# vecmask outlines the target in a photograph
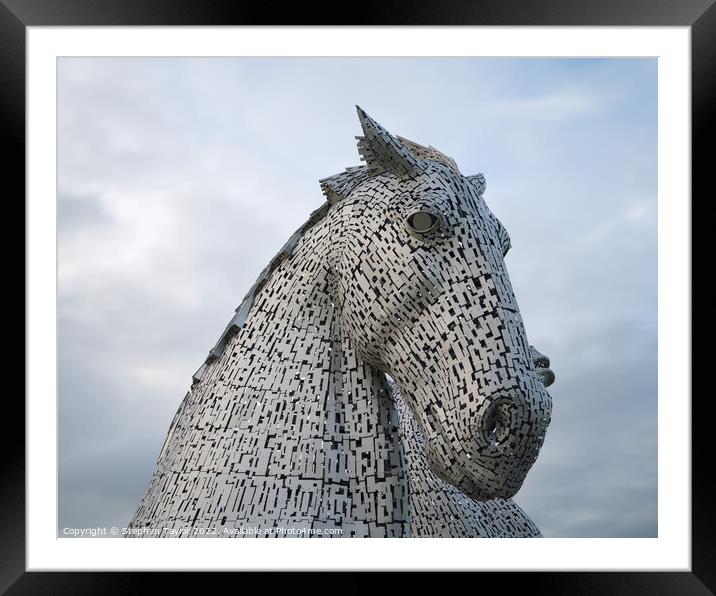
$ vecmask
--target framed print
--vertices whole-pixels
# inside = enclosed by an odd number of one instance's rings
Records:
[[[0,7],[4,60],[3,125],[17,144],[5,163],[26,198],[26,405],[22,416],[26,437],[7,446],[3,588],[20,595],[80,586],[105,593],[121,579],[149,592],[166,581],[151,571],[479,571],[501,573],[498,582],[561,593],[712,593],[713,518],[704,399],[691,393],[691,194],[705,178],[707,155],[697,142],[709,138],[716,14],[710,3],[572,3],[468,5],[380,7],[339,23],[312,9],[280,14],[183,3],[139,7],[6,1]]]

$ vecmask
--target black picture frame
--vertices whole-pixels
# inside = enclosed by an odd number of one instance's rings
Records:
[[[9,232],[18,227],[11,215],[13,209],[24,222],[25,164],[25,29],[32,26],[279,25],[400,25],[673,26],[691,27],[692,105],[692,192],[706,201],[706,183],[711,171],[709,143],[714,137],[713,112],[716,105],[716,8],[713,0],[485,0],[428,0],[364,2],[346,6],[346,12],[340,15],[324,3],[259,3],[242,0],[148,0],[141,2],[110,0],[0,0],[0,124],[5,146],[4,173],[11,186],[4,199],[6,256],[15,254],[17,245]],[[716,590],[716,494],[711,470],[713,421],[709,414],[710,392],[695,393],[692,400],[692,572],[530,572],[499,574],[500,590],[525,589],[532,593],[565,594],[709,594]],[[220,589],[216,582],[227,581],[202,573],[190,578],[167,573],[25,572],[25,474],[24,407],[16,392],[6,391],[0,486],[0,589],[10,594],[140,593],[166,591],[171,581],[181,581],[184,588],[201,581],[206,591]],[[14,332],[20,325],[21,298],[25,304],[25,285],[6,283],[5,329]],[[355,592],[376,587],[376,579],[361,573],[356,579],[322,578],[328,588]],[[311,581],[284,573],[280,584],[258,578],[265,589],[322,589]],[[16,367],[7,367],[10,379],[21,376]],[[6,258],[6,271],[20,259]],[[480,578],[480,587],[489,578]]]

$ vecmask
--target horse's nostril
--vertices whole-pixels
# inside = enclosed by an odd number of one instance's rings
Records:
[[[538,377],[545,387],[547,387],[553,384],[555,380],[555,374],[551,369],[547,368],[537,368],[535,372]]]
[[[479,441],[481,448],[490,450],[499,447],[504,444],[510,434],[510,427],[509,416],[506,411],[509,406],[509,398],[497,398],[490,402],[487,406],[482,418],[479,430]]]
[[[531,358],[533,363],[536,368],[549,368],[550,364],[550,359],[546,356],[538,351],[534,346],[530,346],[529,349]]]
[[[550,364],[550,360],[547,356],[543,356],[538,358],[534,361],[535,366],[541,368],[549,368]]]
[[[496,433],[497,427],[497,422],[496,409],[492,403],[490,408],[485,416],[483,423],[483,431],[487,433],[488,437],[492,437]]]

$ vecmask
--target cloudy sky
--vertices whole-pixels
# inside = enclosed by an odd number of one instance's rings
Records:
[[[657,535],[657,65],[655,59],[263,59],[63,59],[58,61],[59,275],[59,527],[126,526],[143,495],[168,426],[199,365],[262,268],[323,199],[317,180],[359,163],[353,136],[361,134],[354,107],[357,103],[390,131],[437,148],[456,159],[464,174],[486,173],[486,202],[509,230],[513,247],[506,260],[531,343],[550,357],[558,379],[550,389],[554,402],[553,418],[543,450],[516,499],[548,537],[648,537]]]

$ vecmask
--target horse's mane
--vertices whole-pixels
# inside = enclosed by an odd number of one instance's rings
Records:
[[[327,201],[310,214],[306,222],[293,233],[285,244],[262,271],[237,308],[234,315],[203,363],[193,376],[193,385],[202,379],[207,367],[221,356],[225,347],[230,340],[244,325],[255,299],[258,293],[281,263],[290,256],[304,234],[327,215],[331,206],[343,199],[360,184],[381,174],[381,170],[371,166],[370,156],[366,154],[367,148],[364,137],[356,137],[362,161],[367,161],[368,165],[349,167],[342,172],[318,181]],[[398,135],[397,139],[418,159],[443,163],[460,176],[460,172],[455,161],[431,146],[423,146]]]

